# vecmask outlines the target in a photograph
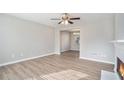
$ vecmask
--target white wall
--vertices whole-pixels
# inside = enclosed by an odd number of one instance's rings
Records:
[[[36,23],[28,21],[27,21],[10,16],[4,14],[0,14],[0,64],[2,64],[8,62],[22,59],[32,57],[43,55],[51,53],[55,52],[54,51],[54,29],[50,27]]]
[[[80,35],[73,35],[74,32],[72,32],[71,33],[71,41],[70,50],[79,51],[80,46],[77,42],[76,44],[76,40],[79,36],[80,39]],[[79,33],[81,32],[77,31],[74,33]]]
[[[61,46],[61,52],[67,51],[70,50],[70,41],[71,43],[70,36],[70,32],[66,31],[61,31],[60,36],[60,40],[61,44],[60,42]]]
[[[115,34],[115,39],[118,40],[124,40],[124,13],[120,13],[122,14],[116,14],[115,17],[115,31],[116,29]]]
[[[114,52],[113,45],[108,42],[114,39],[114,22],[113,14],[83,14],[81,22],[79,26],[74,25],[70,25],[67,27],[57,27],[55,30],[55,34],[53,28],[47,26],[32,22],[23,20],[10,16],[2,14],[0,14],[0,64],[25,58],[37,56],[47,54],[53,52],[55,47],[55,53],[59,54],[60,52],[60,30],[68,29],[79,28],[81,29],[80,34],[80,57],[85,58],[90,58],[99,60],[110,61],[114,62],[113,61]],[[123,36],[124,35],[119,34],[122,36],[121,38],[121,40]],[[122,33],[123,34],[123,31],[121,29]],[[54,44],[55,42],[55,46],[54,48]]]
[[[115,40],[124,40],[124,14],[116,14],[115,19]],[[118,57],[124,62],[124,42],[122,43],[115,43],[115,45],[114,43],[116,52],[115,56]]]
[[[109,42],[114,39],[114,16],[111,14],[102,14],[102,15],[96,14],[95,16],[91,14],[91,16],[93,20],[87,20],[89,21],[85,22],[85,25],[81,28],[80,35],[81,35],[80,40],[81,38],[80,42],[81,46],[80,45],[81,49],[80,47],[81,51],[80,49],[81,52],[80,57],[94,59],[98,60],[102,60],[106,62],[110,62],[110,63],[114,62],[114,46],[111,44]],[[97,16],[98,15],[98,19]]]
[[[59,34],[58,34],[60,30],[65,29],[80,28],[80,58],[85,58],[98,60],[102,62],[102,61],[112,63],[114,62],[114,46],[110,43],[108,43],[114,39],[114,15],[112,14],[82,14],[80,24],[79,26],[73,25],[72,26],[70,25],[67,27],[58,27],[55,32],[58,36],[54,36],[56,37],[56,41],[55,45],[57,49],[58,46],[58,50],[56,49],[57,50],[56,53],[60,54],[59,53],[59,43],[60,45],[59,41]]]

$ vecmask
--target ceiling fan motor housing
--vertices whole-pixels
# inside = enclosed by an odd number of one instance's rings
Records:
[[[80,20],[80,17],[72,17],[72,19],[68,13],[64,13],[61,17],[62,18],[55,18],[51,20],[62,20],[57,24],[67,24],[65,25],[70,24],[71,24],[75,23],[70,20]]]
[[[69,20],[70,19],[68,14],[66,12],[63,16],[62,14],[62,20]]]

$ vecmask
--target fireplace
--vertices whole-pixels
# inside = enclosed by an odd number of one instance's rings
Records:
[[[117,72],[120,78],[120,79],[124,80],[124,64],[117,56]]]

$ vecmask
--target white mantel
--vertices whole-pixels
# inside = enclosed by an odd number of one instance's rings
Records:
[[[110,43],[124,43],[124,40],[112,40],[114,41],[110,41]]]

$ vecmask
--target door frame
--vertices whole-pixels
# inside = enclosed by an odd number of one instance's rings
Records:
[[[55,33],[56,31],[56,35],[55,38],[56,36],[55,44],[56,48],[55,52],[56,50],[55,54],[57,54],[61,55],[61,40],[60,42],[61,38],[60,40],[61,36],[60,38],[61,31],[65,31],[63,30],[67,31],[66,30],[79,29],[79,30],[81,33],[81,29],[80,27],[63,27],[65,28],[56,29]],[[80,46],[79,51],[79,56],[81,53],[81,34],[80,32],[80,44],[79,48]],[[80,56],[79,57],[80,59]]]

